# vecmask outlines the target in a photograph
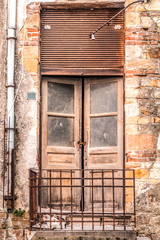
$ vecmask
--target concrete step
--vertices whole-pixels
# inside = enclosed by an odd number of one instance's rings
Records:
[[[34,236],[33,235],[32,240],[136,240],[136,232],[134,231],[106,231],[102,232],[94,231],[87,232],[83,231],[79,232],[73,231],[62,231],[64,232],[58,231],[49,231],[45,232],[36,232]]]

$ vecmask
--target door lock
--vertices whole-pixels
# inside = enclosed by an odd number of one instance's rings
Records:
[[[77,143],[81,146],[79,147],[84,146],[86,145],[86,142],[83,142],[80,141]]]

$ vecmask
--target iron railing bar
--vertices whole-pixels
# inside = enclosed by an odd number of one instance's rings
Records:
[[[30,190],[30,194],[29,205],[29,210],[30,208],[29,215],[29,222],[30,220],[29,226],[29,230],[33,229],[32,228],[31,219],[31,214],[33,214],[33,212],[31,210],[31,202],[32,200],[33,202],[33,198],[31,201],[32,190],[32,188],[28,189]],[[29,185],[31,185],[31,180],[32,182],[31,177],[31,170],[29,170]]]
[[[60,207],[61,217],[62,215],[62,172],[60,169]],[[63,217],[59,218],[61,227],[61,231],[62,229],[62,218]]]
[[[112,178],[113,192],[113,230],[115,230],[115,201],[114,188],[114,169],[112,172]]]
[[[126,198],[125,194],[126,196],[125,187],[126,187],[125,184],[126,186],[125,181],[125,177],[126,175],[124,170],[123,173],[123,179],[124,177],[123,182],[123,208],[124,216],[123,214],[124,220],[123,218],[124,222],[123,220],[124,232],[126,229],[126,224],[125,217],[126,207],[125,209],[126,205]]]
[[[72,189],[73,188],[80,188],[80,187],[84,188],[89,187],[90,188],[93,186],[91,185],[85,185],[83,186],[79,185],[75,185],[77,186],[72,186]],[[29,186],[32,188],[39,187],[37,188],[48,187],[47,185],[45,186],[46,185],[38,187],[37,185],[35,186]],[[115,185],[114,188],[124,188],[123,186]],[[104,187],[113,188],[113,186],[109,185],[104,185]],[[61,188],[60,187],[60,185],[56,185],[56,186],[55,185],[51,185],[51,187],[55,187]],[[68,187],[66,188],[70,188],[71,186],[69,185],[64,185],[63,188]],[[101,187],[102,189],[102,186],[100,185],[96,185],[92,187]],[[133,186],[125,186],[125,188],[129,188],[133,188]]]
[[[113,213],[104,213],[105,218],[106,217],[110,217],[112,215],[113,217]],[[98,217],[101,213],[102,215],[102,212],[97,212],[99,213],[94,212],[95,217]],[[118,217],[120,216],[118,215],[122,215],[125,213],[115,213],[115,218]],[[125,216],[127,217],[128,216],[132,216],[130,215],[134,216],[134,213],[126,213]],[[88,213],[83,212],[84,216],[87,215],[91,214],[89,215],[92,216],[92,212]],[[47,212],[42,212],[41,215],[46,215],[50,213]],[[74,212],[71,214],[76,215],[80,215],[80,212],[74,213]],[[62,214],[59,212],[53,212],[53,214],[57,214],[58,215],[59,214],[60,215]],[[62,212],[64,213],[62,215],[69,215],[69,213]],[[33,213],[37,214],[40,212],[36,211],[33,211]],[[97,214],[98,216],[96,216]]]
[[[73,212],[72,199],[72,169],[71,171],[71,230],[73,230],[73,214],[72,216]]]
[[[101,173],[102,171],[103,170],[105,172],[111,172],[111,174],[113,169],[109,168],[111,169],[101,169],[96,168],[94,169],[93,170],[93,171],[97,173],[97,172]],[[126,169],[114,168],[114,171],[119,172],[131,172],[134,170],[132,169]],[[59,171],[65,172],[69,172],[72,170],[70,169],[66,169],[60,168],[62,169],[51,169],[51,172],[61,172]],[[73,170],[74,172],[78,171],[80,172],[83,170],[78,168],[74,168]],[[83,169],[85,171],[91,172],[92,170],[93,169]],[[44,168],[42,169],[41,170],[41,171],[45,171],[49,170]],[[31,170],[34,170],[34,168],[31,168]]]
[[[83,206],[83,183],[84,185],[83,181],[84,173],[83,175],[83,170],[82,168],[81,175],[81,204],[82,218],[82,232],[83,230],[83,220],[84,222],[83,215],[83,209],[84,211]]]
[[[93,192],[93,169],[92,171],[92,230],[94,230],[94,205]]]
[[[4,207],[4,202],[5,188],[5,170],[6,156],[6,130],[5,121],[5,117],[4,119],[4,127],[3,132],[4,130],[3,138],[4,136],[3,147],[4,149],[3,156],[4,160],[3,158],[3,209]]]
[[[135,170],[133,170],[133,190],[134,200],[133,198],[134,202],[134,226],[136,229],[136,210],[135,197]]]
[[[103,180],[104,176],[104,173],[102,169],[102,208],[103,222],[103,232],[104,230],[104,178]]]
[[[63,180],[68,180],[71,178],[68,177],[66,177],[62,178],[64,177],[60,178]],[[87,177],[86,179],[85,177],[82,179],[87,180],[92,180],[92,178]],[[49,178],[45,177],[47,178],[43,177],[45,178],[40,178],[38,179],[48,180],[51,179]],[[113,179],[118,180],[124,180],[123,176],[122,178],[117,178],[119,177]],[[57,177],[58,178],[54,177],[56,178],[50,178],[53,180],[59,180],[61,179]],[[81,180],[81,178],[75,177],[76,178],[72,178],[74,180]],[[108,178],[104,178],[104,180],[112,180],[112,177]],[[100,180],[103,178],[97,178],[99,177],[95,178],[97,177],[93,178],[96,180]],[[125,180],[133,180],[133,178],[125,178]]]
[[[50,231],[51,229],[51,169],[50,171]]]
[[[40,196],[39,200],[40,210],[40,232],[41,230],[42,221],[41,216],[42,218],[41,214],[41,177],[38,182],[39,184],[37,185],[40,185],[40,187],[38,187],[38,191]],[[41,175],[42,173],[40,168],[40,170],[40,177]]]
[[[92,223],[92,222],[96,223],[95,222],[99,223],[99,220],[95,221],[97,220],[91,221],[93,220],[84,220],[83,222]],[[113,223],[113,220],[104,220],[104,223],[108,222]],[[123,218],[122,220],[118,219],[116,220],[115,218],[115,222],[123,222]],[[73,220],[73,224],[75,222],[82,222],[80,219],[79,221],[77,220]],[[47,220],[43,222],[51,222],[50,221],[50,220],[47,221]],[[134,219],[133,221],[130,221],[134,223]],[[55,221],[51,221],[52,222],[53,222]],[[34,221],[33,219],[32,221]],[[98,231],[99,231],[99,230],[98,229]]]

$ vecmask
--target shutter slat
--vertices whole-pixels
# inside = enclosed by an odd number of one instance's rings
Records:
[[[96,39],[92,41],[89,37],[89,34],[117,13],[121,9],[100,9],[90,10],[86,9],[82,10],[63,10],[45,9],[45,11],[42,11],[42,20],[41,43],[41,69],[68,68],[95,68],[122,67],[124,59],[124,22],[123,13],[114,19],[110,26],[106,26],[99,31],[95,34]],[[119,30],[115,29],[115,25],[119,25],[122,27]],[[45,29],[47,24],[52,29]]]

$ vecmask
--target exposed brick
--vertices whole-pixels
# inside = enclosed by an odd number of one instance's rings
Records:
[[[39,30],[40,29],[34,28],[28,28],[28,30],[27,28],[28,32],[35,32],[33,33],[37,32],[38,34]]]

